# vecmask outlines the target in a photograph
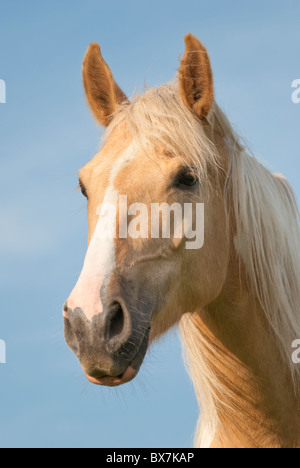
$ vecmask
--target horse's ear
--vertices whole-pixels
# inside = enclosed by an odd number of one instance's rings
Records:
[[[99,44],[94,43],[89,46],[83,62],[83,81],[87,100],[92,111],[98,122],[106,127],[109,124],[116,109],[118,104],[124,103],[128,101],[125,95],[114,80],[111,70],[103,58],[101,52]]]
[[[179,72],[180,91],[184,102],[200,119],[205,119],[207,116],[213,104],[214,96],[213,76],[209,56],[207,51],[203,44],[194,36],[191,34],[185,35],[185,53],[180,65]]]

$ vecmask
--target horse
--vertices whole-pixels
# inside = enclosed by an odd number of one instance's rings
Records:
[[[215,99],[213,72],[207,49],[197,37],[189,33],[185,38],[185,48],[175,81],[158,87],[150,87],[143,93],[128,99],[116,82],[97,42],[90,45],[83,61],[83,83],[88,104],[98,123],[106,128],[100,152],[79,171],[79,186],[88,203],[88,248],[82,271],[76,285],[63,308],[65,340],[78,359],[87,379],[96,385],[117,386],[129,382],[137,375],[149,347],[172,327],[178,326],[181,334],[184,358],[194,386],[200,409],[194,447],[223,448],[300,448],[300,367],[292,361],[292,343],[300,337],[300,254],[299,213],[294,193],[287,180],[281,175],[271,173],[252,153],[234,129]],[[204,242],[201,248],[186,248],[186,235],[175,236],[173,218],[168,222],[173,230],[169,236],[161,235],[162,215],[159,219],[159,236],[152,236],[139,227],[146,218],[150,225],[151,205],[162,204],[172,207],[174,203],[182,207],[187,203],[204,206]],[[125,226],[136,220],[136,236],[120,235],[120,225]],[[125,197],[132,210],[124,214],[119,197]],[[135,219],[137,203],[149,208]],[[190,221],[195,224],[196,208]]]

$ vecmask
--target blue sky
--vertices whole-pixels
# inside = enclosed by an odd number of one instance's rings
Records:
[[[88,44],[97,40],[119,84],[128,95],[143,89],[144,83],[155,86],[175,77],[179,56],[184,50],[183,36],[188,32],[194,33],[205,43],[210,53],[214,72],[217,99],[241,134],[245,137],[258,157],[290,180],[299,199],[300,144],[299,139],[300,105],[291,103],[292,81],[300,77],[300,48],[299,39],[300,5],[298,0],[276,1],[199,0],[105,1],[100,0],[0,1],[0,78],[5,80],[7,88],[7,104],[0,104],[0,180],[1,186],[0,229],[0,337],[7,343],[7,364],[0,367],[0,447],[190,447],[198,413],[192,386],[182,364],[180,345],[176,332],[154,347],[135,382],[116,390],[94,387],[86,381],[75,358],[64,344],[61,309],[80,272],[86,248],[87,223],[84,199],[76,191],[78,169],[95,154],[103,130],[95,124],[86,105],[81,82],[81,63]]]

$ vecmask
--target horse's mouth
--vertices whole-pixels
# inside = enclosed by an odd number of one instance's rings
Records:
[[[135,378],[138,372],[138,370],[133,369],[130,365],[125,371],[124,373],[116,377],[106,376],[99,378],[92,377],[87,374],[85,374],[87,379],[92,383],[97,385],[108,386],[112,387],[121,385],[126,383],[129,382]]]
[[[92,383],[96,385],[108,386],[112,387],[122,385],[129,382],[135,378],[138,373],[141,366],[144,360],[145,355],[147,351],[148,347],[150,331],[150,327],[149,327],[136,354],[129,365],[127,367],[124,372],[117,376],[102,375],[100,372],[98,377],[94,371],[92,376],[87,373],[85,373],[86,378]]]

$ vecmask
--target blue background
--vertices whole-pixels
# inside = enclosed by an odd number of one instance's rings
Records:
[[[0,78],[5,80],[7,88],[7,104],[0,104],[0,295],[1,299],[0,336],[7,344],[7,365],[0,365],[0,447],[191,447],[198,412],[193,390],[182,362],[180,345],[176,330],[152,349],[137,379],[123,388],[111,389],[94,387],[86,381],[78,363],[64,343],[61,313],[62,306],[78,278],[86,250],[87,225],[84,199],[75,191],[78,171],[95,153],[103,131],[95,123],[85,102],[81,80],[81,63],[88,44],[97,40],[119,84],[129,96],[135,91],[142,91],[145,83],[156,86],[175,77],[179,57],[184,51],[183,37],[188,31],[197,35],[209,49],[214,70],[217,99],[241,134],[246,137],[257,156],[273,169],[286,175],[299,195],[299,135],[300,105],[291,103],[292,81],[300,77],[300,45],[299,41],[300,1],[174,0],[138,0],[106,1],[98,0],[6,1],[0,0]]]

